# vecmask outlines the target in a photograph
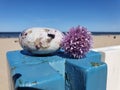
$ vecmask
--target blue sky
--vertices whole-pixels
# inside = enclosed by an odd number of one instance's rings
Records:
[[[20,32],[27,28],[34,27],[47,27],[54,28],[58,29],[62,31],[68,31],[71,27],[80,25],[85,27],[88,28],[89,31],[96,31],[101,32],[105,31],[120,32],[120,0],[0,0],[0,32],[12,32],[16,31],[16,32],[20,31]]]

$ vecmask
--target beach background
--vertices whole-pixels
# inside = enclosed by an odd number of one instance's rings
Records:
[[[6,57],[6,53],[9,51],[17,50],[21,50],[22,49],[20,45],[19,44],[18,36],[15,34],[16,35],[9,34],[11,35],[4,35],[2,34],[0,38],[0,90],[10,90],[11,86],[10,81],[9,75],[10,76],[9,72],[9,68],[7,67],[9,67]],[[120,35],[118,34],[102,34],[98,33],[100,34],[93,35],[93,48],[105,47],[109,46],[120,45]]]
[[[19,33],[28,28],[35,27],[46,27],[50,28],[53,27],[63,32],[67,32],[70,28],[75,27],[79,26],[77,25],[83,26],[89,30],[90,32],[94,32],[93,35],[93,48],[105,47],[109,46],[120,45],[120,0],[69,0],[20,0],[0,0],[0,90],[10,90],[11,85],[10,84],[9,72],[8,63],[6,57],[6,53],[9,51],[18,50],[22,49],[19,44],[18,37]]]

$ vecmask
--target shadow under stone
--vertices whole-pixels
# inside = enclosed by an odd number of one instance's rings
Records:
[[[63,58],[72,59],[76,59],[77,61],[77,58],[70,57],[68,54],[64,53],[64,51],[63,50],[59,50],[53,53],[47,54],[33,54],[30,52],[25,50],[21,50],[20,53],[24,55],[35,57],[45,57],[58,56]],[[83,59],[85,57],[84,55]]]
[[[19,87],[15,89],[18,90],[42,90],[44,89],[40,89],[29,87]]]
[[[30,52],[25,50],[21,50],[20,53],[24,55],[35,57],[49,57],[55,55],[55,53],[45,54],[34,54]]]

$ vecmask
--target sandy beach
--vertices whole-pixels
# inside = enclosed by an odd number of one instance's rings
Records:
[[[6,52],[9,51],[16,50],[20,50],[21,48],[18,41],[18,38],[0,38],[0,90],[10,90],[10,86],[11,88],[9,81],[10,81],[9,74],[8,65],[6,57]],[[108,46],[120,45],[120,35],[94,35],[93,37],[94,45],[93,43],[93,48],[103,47]]]
[[[120,45],[120,35],[94,35],[93,38],[93,48],[96,48],[109,46]]]
[[[9,74],[8,65],[6,57],[6,53],[7,51],[21,49],[18,42],[14,42],[19,40],[16,38],[0,38],[0,47],[1,45],[0,52],[0,90],[10,90],[9,77],[8,79]]]

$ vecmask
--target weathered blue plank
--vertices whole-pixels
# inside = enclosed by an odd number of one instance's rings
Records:
[[[61,74],[60,74],[53,69],[48,63],[45,63],[41,64],[37,64],[31,65],[27,65],[16,68],[13,70],[11,71],[14,72],[13,78],[14,76],[14,82],[16,82],[15,85],[16,89],[18,87],[30,87],[39,89],[48,90],[64,90],[64,79]]]
[[[65,69],[66,69],[65,72],[66,76],[65,74],[66,78],[66,90],[106,90],[106,86],[107,74],[107,65],[105,63],[93,61],[84,60],[76,61],[67,60],[66,62]]]
[[[11,51],[7,52],[7,56],[9,64],[11,65],[9,66],[18,66],[22,65],[31,64],[46,63],[59,61],[63,61],[66,59],[58,56],[59,55],[55,55],[41,56],[33,56],[28,53],[24,51],[16,50],[18,51]]]
[[[23,51],[18,50],[16,51],[11,51],[7,52],[7,55],[8,61],[11,67],[12,66],[17,66],[27,64],[34,64],[47,62],[62,61],[67,59],[74,60],[76,59],[72,59],[68,57],[62,53],[53,55],[45,56],[33,56],[28,53]],[[95,61],[93,60],[97,61],[101,61],[101,57],[100,53],[92,51],[91,51],[87,53],[85,58],[82,59],[86,60],[86,59],[90,60]]]
[[[22,90],[23,88],[30,89],[30,88],[46,90],[64,90],[65,85],[64,82],[64,72],[65,64],[64,66],[65,60],[63,58],[56,55],[42,56],[31,56],[27,54],[21,53],[21,51],[17,50],[19,51],[11,51],[7,53],[7,57],[10,65],[11,70],[11,74],[13,78],[14,82],[15,88],[18,88],[18,90]]]
[[[101,62],[101,57],[100,53],[92,51],[88,52],[84,58],[79,60],[74,59],[70,58],[67,56],[62,52],[57,53],[57,54],[45,56],[35,56],[31,55],[28,53],[24,51],[16,50],[18,51],[10,51],[7,53],[7,57],[11,70],[11,74],[13,77],[14,83],[16,88],[18,88],[18,90],[21,90],[27,88],[27,89],[32,88],[36,89],[53,90],[64,90],[65,88],[65,80],[66,78],[68,79],[68,77],[65,77],[66,76],[65,73],[69,75],[73,75],[74,77],[74,74],[78,76],[73,78],[72,77],[70,78],[69,79],[73,81],[77,81],[75,80],[81,81],[80,84],[81,83],[85,82],[81,80],[85,79],[83,78],[78,78],[80,79],[76,78],[81,76],[84,77],[87,75],[85,74],[80,74],[84,72],[78,72],[76,71],[82,70],[83,67],[85,71],[88,70],[88,67],[86,67],[86,63],[95,61],[97,62]],[[75,88],[79,88],[77,89],[65,89],[68,90],[83,90],[85,89],[78,89],[82,86],[78,85],[79,84],[79,82],[77,82],[76,85],[80,86]],[[74,67],[76,68],[75,72],[73,72],[72,67]],[[73,83],[69,86],[72,87],[74,86],[74,83]],[[73,65],[69,67],[67,67],[70,65]],[[81,65],[81,67],[77,67],[80,65]],[[83,62],[80,61],[85,61],[85,63]],[[85,90],[88,90],[87,87]],[[69,63],[71,64],[68,65],[68,64]],[[90,76],[89,74],[88,78]],[[67,65],[65,64],[66,63],[67,63]],[[47,74],[48,76],[45,75]]]

